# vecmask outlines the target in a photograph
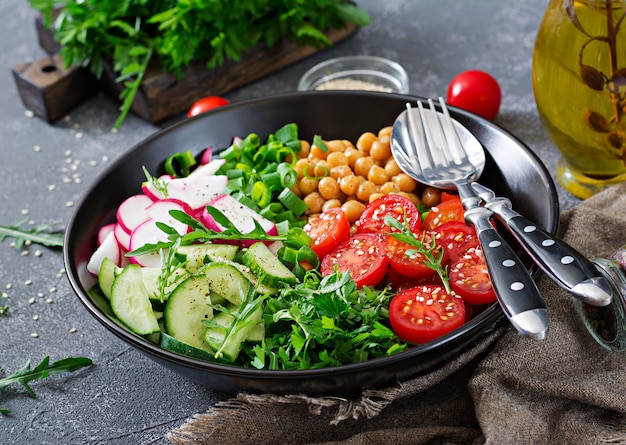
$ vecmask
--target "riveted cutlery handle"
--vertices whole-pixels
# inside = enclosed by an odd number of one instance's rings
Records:
[[[606,306],[612,301],[612,289],[609,283],[592,263],[575,249],[554,236],[548,233],[518,213],[503,204],[502,206],[489,206],[502,218],[513,234],[544,272],[558,284],[586,303],[596,306]]]
[[[544,339],[548,328],[548,318],[545,303],[534,281],[526,268],[512,249],[492,226],[488,217],[481,216],[474,218],[469,209],[465,214],[476,228],[491,280],[499,302],[506,316],[517,330],[527,337],[538,340]]]

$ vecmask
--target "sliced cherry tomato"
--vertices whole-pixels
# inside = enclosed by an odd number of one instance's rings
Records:
[[[388,194],[376,199],[367,205],[363,211],[361,217],[356,221],[357,233],[381,233],[395,231],[384,222],[385,216],[391,216],[403,224],[405,215],[407,219],[409,228],[415,233],[420,232],[422,224],[420,212],[411,200],[401,195],[395,194]]]
[[[431,208],[423,222],[423,225],[425,229],[431,230],[444,223],[451,221],[459,221],[464,222],[464,210],[459,197],[447,199],[436,206]]]
[[[465,321],[465,305],[462,299],[448,293],[443,286],[433,285],[423,285],[408,289],[397,294],[392,300],[389,307],[389,316],[392,329],[401,339],[410,343],[426,343],[444,335],[461,326]]]
[[[476,249],[472,251],[469,251],[452,264],[449,270],[450,285],[454,292],[461,297],[468,303],[475,305],[482,305],[494,302],[497,298],[489,276],[486,263],[480,249]]]
[[[320,266],[320,270],[323,275],[329,275],[333,273],[335,268],[342,272],[350,271],[353,280],[358,287],[367,286],[374,286],[380,283],[386,275],[388,267],[388,260],[385,254],[385,247],[383,235],[363,233],[354,235],[345,240],[323,258]]]
[[[190,108],[188,112],[187,117],[192,117],[206,112],[219,107],[226,105],[230,103],[227,99],[217,96],[207,96],[195,102]]]
[[[388,282],[393,292],[397,293],[404,290],[421,285],[429,284],[436,285],[443,285],[441,280],[436,273],[424,278],[415,278],[400,274],[394,268],[389,268],[387,275]]]
[[[460,199],[458,193],[453,192],[444,190],[442,190],[441,193],[441,200],[442,202],[445,201],[452,199]]]
[[[447,94],[447,103],[474,113],[492,121],[495,118],[499,110],[501,102],[501,90],[499,85],[495,78],[486,72],[478,70],[469,70],[461,73],[454,77],[448,87]]]
[[[391,267],[401,274],[413,278],[420,278],[427,277],[434,274],[434,270],[425,264],[427,257],[423,254],[416,251],[417,247],[410,245],[399,240],[392,236],[387,236],[385,242],[385,250]],[[428,232],[424,232],[423,241],[426,246],[431,246],[435,243],[432,253],[435,258],[439,256],[443,248],[436,242],[432,234]],[[444,251],[444,256],[442,263],[446,261]],[[406,254],[410,251],[410,255]]]
[[[449,221],[434,228],[433,231],[438,242],[442,245],[446,252],[449,261],[454,262],[461,256],[465,254],[470,249],[479,247],[479,243],[475,228],[459,221]]]
[[[312,239],[311,247],[320,259],[322,258],[339,244],[350,236],[350,223],[347,217],[341,208],[333,208],[323,212],[318,216],[309,220],[303,229]]]

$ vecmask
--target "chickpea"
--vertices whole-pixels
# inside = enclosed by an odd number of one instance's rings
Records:
[[[393,182],[387,182],[382,185],[381,186],[379,190],[381,194],[389,194],[398,193],[400,190],[397,185]]]
[[[354,144],[349,140],[345,139],[341,141],[345,144],[346,149],[351,148],[355,148]]]
[[[353,223],[358,220],[362,213],[365,207],[365,204],[357,200],[353,199],[345,202],[341,207],[349,221]]]
[[[355,195],[360,184],[359,180],[356,176],[352,175],[348,175],[339,179],[340,188],[343,193],[349,196]]]
[[[393,179],[391,180],[398,186],[399,190],[406,192],[411,192],[415,190],[417,186],[417,182],[415,180],[405,173],[401,173],[391,178]]]
[[[384,196],[384,194],[379,192],[375,192],[377,193],[372,193],[369,197],[368,203],[369,201],[370,203],[383,196]]]
[[[330,176],[338,180],[346,176],[353,175],[353,173],[349,166],[345,165],[338,165],[340,166],[335,166],[330,169]]]
[[[326,211],[332,208],[336,208],[341,207],[342,203],[339,199],[330,199],[325,202],[322,207],[322,211]]]
[[[428,208],[435,206],[440,203],[441,199],[441,193],[439,189],[432,187],[426,187],[422,193],[421,200],[422,204]]]
[[[392,126],[386,126],[379,130],[378,134],[378,138],[380,139],[385,137],[390,138],[390,137],[392,130]]]
[[[339,184],[335,178],[327,176],[319,180],[318,189],[319,194],[326,200],[333,199],[337,199],[341,196],[341,192]]]
[[[382,162],[388,160],[392,156],[391,151],[390,145],[382,143],[380,140],[377,140],[372,143],[370,150],[370,156],[376,161]]]
[[[308,177],[304,177],[297,183],[301,193],[305,196],[317,190],[319,181],[315,179]]]
[[[305,196],[303,200],[307,207],[306,214],[316,214],[321,212],[325,201],[323,197],[317,192],[312,192]]]
[[[349,161],[347,156],[346,156],[344,152],[341,152],[338,151],[334,152],[330,152],[327,157],[326,160],[330,166],[334,167],[335,166],[347,166],[349,165]]]
[[[301,140],[300,143],[300,149],[299,156],[300,158],[304,158],[308,157],[310,150],[311,147],[309,142],[305,140]]]
[[[374,160],[369,156],[365,156],[360,158],[355,161],[354,170],[355,174],[365,177],[367,177],[369,173],[370,168],[375,164]]]
[[[381,185],[387,182],[389,178],[384,168],[377,165],[373,165],[370,169],[367,176],[368,180],[372,182],[377,185]]]
[[[322,178],[328,175],[330,170],[330,167],[327,161],[323,160],[318,160],[313,169],[313,173],[314,177],[318,178]]]
[[[344,153],[348,159],[348,165],[353,169],[356,162],[359,158],[363,157],[363,153],[361,152],[357,149],[353,147],[347,147]]]
[[[327,156],[327,152],[326,152],[321,148],[315,145],[312,145],[308,157],[313,160],[325,160]]]
[[[345,143],[341,140],[333,140],[325,142],[328,148],[328,154],[329,154],[337,152],[343,153],[345,151],[346,147]]]
[[[360,151],[366,154],[369,154],[370,149],[373,142],[377,140],[377,136],[373,133],[369,132],[365,132],[359,137],[357,141],[356,146]]]
[[[389,176],[389,177],[393,177],[401,173],[402,173],[402,171],[395,160],[396,159],[390,158],[385,164],[384,168]]]
[[[364,202],[369,202],[369,198],[372,194],[377,192],[376,185],[372,182],[367,180],[358,186],[356,194],[357,199]]]
[[[297,173],[298,175],[298,179],[300,179],[306,176],[306,175],[311,176],[313,172],[312,165],[308,158],[302,158],[297,161],[294,167],[294,169]]]
[[[300,197],[304,196],[300,188],[299,183],[297,183],[289,189],[293,192],[293,193]]]
[[[416,194],[412,192],[411,193],[407,193],[406,196],[416,205],[418,205],[422,203],[420,199],[417,194]],[[399,192],[402,193],[404,192]]]

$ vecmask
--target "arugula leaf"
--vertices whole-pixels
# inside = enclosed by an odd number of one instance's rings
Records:
[[[9,226],[4,226],[0,225],[0,241],[3,241],[7,237],[15,237],[15,248],[19,249],[28,241],[51,247],[63,247],[64,234],[60,232],[48,232],[55,225],[43,225],[30,229],[23,229],[19,227],[28,220],[25,218]]]
[[[87,366],[92,365],[92,360],[83,357],[67,358],[51,363],[48,355],[35,368],[31,368],[30,360],[27,360],[25,365],[20,369],[11,375],[7,377],[0,379],[0,391],[11,384],[17,383],[23,386],[32,398],[36,398],[36,394],[28,383],[35,380],[41,380],[54,374],[65,372],[73,372]],[[9,410],[0,408],[0,413],[5,414],[9,414]]]

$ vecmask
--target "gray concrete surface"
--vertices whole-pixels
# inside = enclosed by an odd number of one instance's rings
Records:
[[[0,444],[166,444],[163,436],[193,414],[207,409],[226,396],[168,371],[114,337],[89,315],[72,292],[64,274],[61,252],[32,245],[23,251],[11,248],[9,239],[0,243],[0,291],[6,293],[0,304],[9,307],[8,315],[0,316],[0,377],[16,371],[29,359],[35,364],[48,355],[53,361],[69,356],[85,356],[94,360],[94,366],[73,374],[60,375],[32,384],[38,399],[30,399],[22,388],[14,385],[0,393],[0,406],[11,410],[10,416],[0,416]],[[360,0],[356,2],[371,13],[372,25],[358,32],[353,38],[227,96],[234,101],[294,90],[301,75],[314,64],[332,56],[362,54],[383,56],[396,60],[408,70],[413,94],[434,97],[445,94],[447,84],[457,72],[472,68],[487,70],[499,80],[503,91],[503,104],[496,122],[517,136],[538,154],[552,172],[558,155],[539,122],[532,94],[531,59],[535,33],[548,0],[483,0],[477,3],[463,0]],[[28,118],[19,97],[9,68],[17,64],[44,57],[37,43],[33,21],[36,14],[24,0],[0,0],[0,15],[6,18],[0,32],[0,224],[11,224],[24,217],[36,223],[65,223],[81,193],[102,168],[137,142],[159,129],[131,115],[117,134],[110,131],[117,115],[117,106],[109,97],[94,97],[73,111],[67,118],[51,126],[38,118]],[[559,190],[562,209],[574,206],[578,200]]]

